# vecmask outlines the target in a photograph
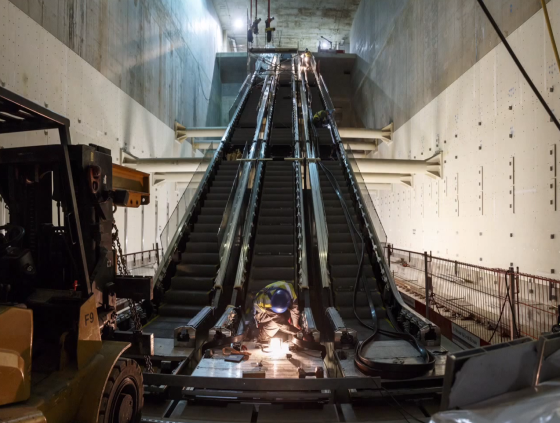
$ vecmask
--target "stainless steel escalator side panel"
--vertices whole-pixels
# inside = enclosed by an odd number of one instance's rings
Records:
[[[225,244],[218,271],[215,281],[215,288],[221,289],[224,280],[236,233],[237,233],[242,204],[245,196],[251,175],[251,169],[255,161],[249,161],[244,164],[243,171],[232,208],[232,215],[227,227],[223,242]],[[260,158],[263,150],[262,146],[259,150],[259,137],[269,98],[271,91],[271,81],[274,82],[275,78],[271,78],[271,75],[267,75],[264,82],[265,86],[265,91],[263,91],[261,102],[257,118],[257,127],[253,138],[253,142],[249,156],[249,159]],[[278,60],[278,56],[274,56],[271,67],[274,67]]]
[[[326,223],[326,216],[321,191],[318,169],[317,164],[313,161],[309,161],[308,165],[313,204],[313,208],[318,244],[321,281],[323,288],[330,288],[331,284],[328,266],[328,231]],[[309,112],[307,101],[307,92],[305,82],[305,75],[301,64],[299,64],[300,86],[300,90],[303,120],[306,154],[308,159],[316,159],[316,154],[314,148],[311,144],[309,133],[309,123],[311,119]]]

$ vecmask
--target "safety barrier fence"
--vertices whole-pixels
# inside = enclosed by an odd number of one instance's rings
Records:
[[[140,252],[130,253],[123,255],[129,267],[143,266],[149,264],[156,263],[159,265],[160,258],[162,250],[158,246],[157,242],[154,249],[141,251]]]
[[[523,336],[538,338],[541,333],[551,331],[552,326],[558,323],[558,291],[560,287],[560,280],[522,273],[516,268],[503,269],[495,268],[488,268],[432,256],[431,254],[398,249],[388,244],[385,250],[392,274],[404,298],[420,302],[425,316],[437,323],[437,319],[442,317],[450,321],[454,331],[457,326],[478,337],[483,344],[493,344]]]

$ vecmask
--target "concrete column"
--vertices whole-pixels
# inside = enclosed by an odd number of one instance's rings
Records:
[[[159,172],[193,172],[197,170],[201,164],[202,158],[159,158],[139,159],[125,158],[123,161],[123,165],[146,173]]]
[[[361,173],[363,180],[369,188],[369,184],[403,184],[408,186],[412,186],[412,174],[403,174],[381,173]]]
[[[370,159],[362,158],[354,159],[361,173],[382,173],[405,174],[425,174],[434,178],[441,178],[442,174],[442,153],[438,153],[438,154],[424,161],[420,160],[406,160],[384,159]]]

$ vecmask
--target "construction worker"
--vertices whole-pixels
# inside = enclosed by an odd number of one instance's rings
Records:
[[[276,335],[278,331],[294,335],[301,331],[299,324],[299,310],[296,302],[297,295],[292,284],[283,281],[279,281],[270,284],[265,287],[256,294],[253,304],[254,308],[254,317],[259,331],[258,342],[266,342]]]
[[[313,119],[313,123],[316,128],[320,128],[325,126],[328,122],[328,112],[325,110],[321,110],[314,115]]]

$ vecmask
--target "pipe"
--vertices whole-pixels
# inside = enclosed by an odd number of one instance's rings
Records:
[[[442,153],[438,153],[438,154],[424,161],[420,160],[407,160],[385,159],[374,159],[360,158],[354,159],[357,165],[359,170],[362,174],[367,173],[381,173],[404,174],[425,174],[428,176],[436,178],[441,178],[442,174]]]
[[[551,25],[547,8],[546,2],[545,0],[541,0],[542,7],[543,9],[544,15],[548,30],[549,35],[556,60],[558,69],[560,70],[560,58],[555,40],[555,39]]]
[[[255,21],[257,20],[258,12],[258,0],[255,0]]]
[[[560,130],[560,123],[542,96],[532,81],[517,57],[492,16],[486,6],[483,0],[477,0],[480,6],[484,12],[507,50],[520,71],[548,114],[559,130]]]
[[[270,26],[270,1],[272,0],[268,0],[268,20]]]
[[[146,173],[157,172],[194,172],[198,170],[202,160],[202,158],[163,158],[137,159],[127,158],[123,160],[123,165]]]

